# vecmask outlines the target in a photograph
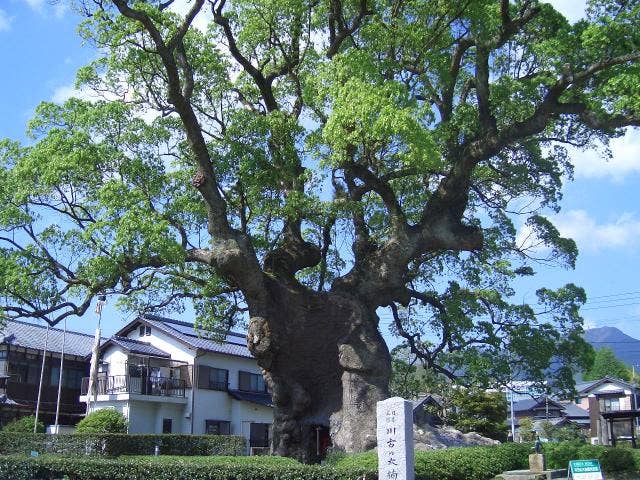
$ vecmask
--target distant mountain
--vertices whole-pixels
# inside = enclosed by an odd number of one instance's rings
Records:
[[[602,327],[585,330],[584,336],[585,340],[589,343],[596,349],[604,347],[610,348],[615,354],[617,358],[630,366],[635,365],[637,370],[640,363],[640,340],[627,335],[615,327]]]

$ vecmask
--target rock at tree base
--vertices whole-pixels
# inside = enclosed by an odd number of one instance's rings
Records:
[[[423,451],[453,447],[478,446],[487,446],[500,444],[500,442],[480,435],[474,432],[464,433],[451,427],[434,427],[430,426],[418,427],[414,426],[414,445],[416,450]]]

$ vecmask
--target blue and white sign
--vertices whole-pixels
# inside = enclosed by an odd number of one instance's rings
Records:
[[[569,462],[568,475],[567,479],[576,480],[604,480],[600,465],[598,460],[593,460],[572,460]]]

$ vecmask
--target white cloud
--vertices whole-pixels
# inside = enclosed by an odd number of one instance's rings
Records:
[[[0,9],[0,32],[10,30],[13,17],[9,17],[9,16],[4,10]]]
[[[599,178],[608,177],[616,181],[620,182],[628,175],[633,173],[640,172],[640,130],[635,128],[629,128],[623,137],[615,138],[610,141],[610,147],[612,155],[609,159],[602,150],[594,149],[586,151],[582,151],[576,148],[569,148],[568,150],[575,168],[575,173],[577,177],[589,178]]]
[[[549,0],[549,3],[554,6],[554,8],[563,14],[570,22],[574,23],[580,19],[585,17],[586,4],[586,0]]]
[[[95,102],[101,100],[107,100],[111,101],[120,99],[121,98],[111,92],[99,93],[87,88],[78,89],[72,84],[58,86],[52,95],[51,100],[56,103],[63,103],[73,97],[92,102]],[[150,108],[138,111],[137,116],[138,116],[148,123],[151,124],[161,113]],[[127,101],[131,100],[130,96],[125,94],[125,100]]]
[[[68,10],[68,5],[67,3],[59,2],[61,3],[54,4],[53,7],[54,16],[59,19],[61,19],[64,17]]]
[[[640,221],[634,213],[623,213],[606,222],[599,222],[582,209],[576,209],[547,217],[558,230],[562,237],[574,239],[580,252],[598,253],[604,250],[631,249],[640,246]],[[536,236],[533,230],[527,225],[522,225],[518,231],[516,239],[517,245],[533,257],[545,259],[551,251]]]
[[[60,19],[67,13],[68,9],[67,2],[61,0],[54,3],[47,0],[23,0],[30,8],[39,14],[45,16],[51,12],[55,18]]]
[[[39,13],[44,13],[45,1],[46,0],[24,0],[28,5],[31,8]]]
[[[72,85],[63,85],[55,89],[53,94],[51,100],[56,103],[63,103],[67,100],[73,97],[78,98],[87,99],[91,99],[87,92],[83,92],[77,89]]]
[[[595,252],[608,249],[632,248],[637,246],[640,235],[640,220],[632,213],[623,213],[606,223],[599,223],[584,210],[572,210],[555,216],[550,219],[558,229],[562,236],[574,239],[578,246],[579,250]]]

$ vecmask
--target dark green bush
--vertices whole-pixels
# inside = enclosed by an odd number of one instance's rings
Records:
[[[479,447],[453,448],[423,452],[416,452],[415,461],[416,478],[423,480],[487,480],[504,471],[525,468],[531,448],[531,444],[518,444],[511,443],[490,447]],[[336,460],[333,465],[341,472],[349,472],[360,475],[367,474],[367,478],[377,473],[377,454],[372,451],[361,454],[351,455]]]
[[[100,458],[76,458],[45,456],[34,458],[11,456],[0,457],[0,479],[33,480],[41,478],[61,478],[65,476],[72,480],[252,480],[358,480],[357,476],[326,467],[304,465],[284,461],[280,462],[264,461],[264,457],[259,457],[262,461],[236,458],[228,462],[217,459],[213,461],[174,458],[164,459],[160,457],[108,459]]]
[[[606,472],[619,472],[635,470],[635,465],[634,456],[630,449],[618,448],[607,448],[597,457],[600,462],[602,469]]]
[[[245,439],[241,436],[219,435],[191,435],[163,434],[159,435],[95,434],[52,435],[38,434],[10,434],[0,433],[0,454],[6,455],[15,454],[25,454],[35,450],[42,453],[55,453],[69,456],[76,455],[110,456],[129,455],[149,455],[154,453],[155,446],[159,444],[161,454],[172,455],[244,455],[246,451]]]
[[[548,443],[543,446],[549,468],[567,468],[570,460],[591,459],[598,459],[602,468],[605,472],[622,472],[636,469],[634,454],[631,449],[598,446],[577,442],[565,442],[561,443]]]
[[[111,433],[116,434],[123,433],[127,433],[128,425],[126,417],[119,411],[112,409],[102,409],[90,413],[78,423],[76,433],[95,434],[100,434]]]
[[[15,433],[33,433],[34,427],[35,417],[34,415],[30,415],[12,421],[7,424],[2,428],[2,432]],[[38,433],[43,433],[45,430],[45,426],[42,421],[38,421],[36,429]]]

